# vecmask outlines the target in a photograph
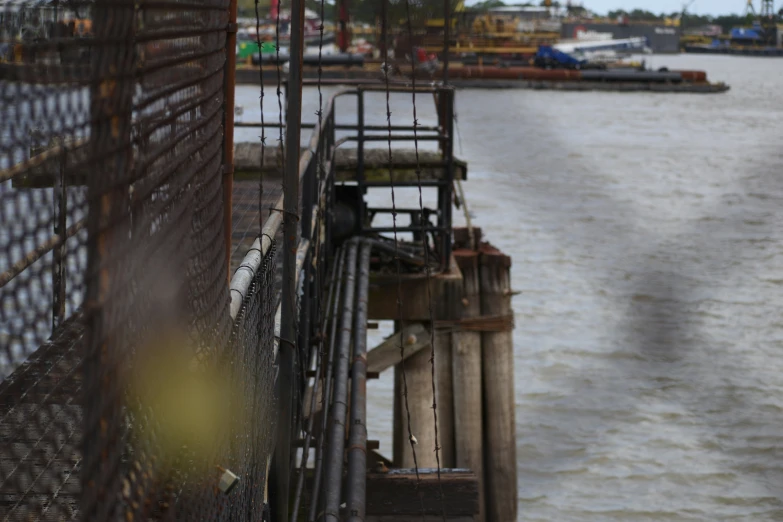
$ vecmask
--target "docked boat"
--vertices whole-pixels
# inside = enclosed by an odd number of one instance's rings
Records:
[[[783,27],[775,24],[764,26],[757,22],[751,27],[734,28],[728,36],[721,36],[715,37],[708,43],[694,43],[685,45],[684,49],[686,53],[707,54],[714,54],[763,57],[783,57]]]

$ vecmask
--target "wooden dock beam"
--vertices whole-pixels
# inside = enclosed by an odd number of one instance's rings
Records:
[[[482,374],[481,333],[476,331],[458,331],[452,336],[455,341],[452,353],[452,370],[455,420],[454,425],[455,456],[457,466],[473,470],[477,474],[479,499],[479,520],[485,520],[484,485]],[[456,249],[453,253],[463,274],[463,293],[460,302],[463,308],[462,318],[467,319],[475,318],[481,316],[480,295],[479,260],[477,253],[466,249]]]
[[[445,520],[449,522],[476,522],[479,505],[476,475],[471,470],[443,468],[439,482],[436,469],[419,469],[418,480],[415,469],[377,469],[371,467],[367,474],[366,489],[366,513],[365,522],[443,522],[445,508]],[[307,469],[305,477],[305,489],[311,492],[313,485],[313,469]],[[308,511],[310,498],[306,495],[300,513]],[[341,508],[341,519],[347,519],[346,508]],[[303,516],[300,521],[306,520]]]
[[[418,480],[414,469],[398,469],[385,473],[370,473],[367,477],[367,522],[410,522],[433,521],[443,522],[442,511],[445,507],[446,520],[453,522],[474,522],[479,507],[476,475],[471,470],[459,469],[442,469],[439,485],[436,469],[419,469],[419,476]],[[441,488],[444,495],[441,500]]]
[[[484,497],[482,507],[486,521],[512,522],[517,520],[518,495],[517,490],[513,337],[513,312],[511,307],[510,258],[486,242],[481,241],[481,230],[475,227],[470,234],[467,228],[458,228],[454,230],[455,246],[454,255],[461,267],[465,284],[465,312],[460,323],[462,344],[460,350],[468,352],[461,357],[473,357],[470,362],[476,365],[481,376],[457,376],[457,365],[465,363],[458,357],[454,357],[455,393],[459,382],[471,382],[472,393],[479,393],[483,410],[470,416],[461,414],[467,399],[455,397],[455,411],[461,413],[454,424],[457,435],[457,466],[472,467],[478,474],[477,465],[462,462],[459,451],[468,452],[471,459],[477,459],[470,444],[476,430],[481,430],[482,471]],[[465,449],[458,443],[463,432],[469,433]],[[480,383],[475,390],[477,378]]]
[[[404,276],[399,283],[396,276],[372,276],[370,284],[369,320],[395,320],[395,333],[368,353],[368,370],[379,372],[395,367],[393,466],[413,471],[414,463],[408,436],[408,421],[402,379],[402,363],[405,367],[411,431],[418,441],[415,447],[419,471],[436,467],[434,424],[432,405],[432,377],[430,332],[435,331],[435,376],[441,468],[470,469],[473,473],[477,511],[465,518],[447,518],[453,520],[514,522],[517,516],[517,494],[513,351],[510,275],[511,259],[481,240],[481,230],[454,229],[455,247],[449,272],[430,277],[428,290],[426,278],[421,274]],[[379,522],[422,519],[420,494],[414,495],[415,509],[412,513],[371,513],[368,505],[368,520]],[[401,288],[402,318],[398,313],[397,301],[398,283]],[[423,520],[440,520],[440,512],[426,514]],[[405,360],[400,363],[400,330]],[[403,497],[388,493],[398,504]]]
[[[483,316],[497,318],[495,331],[485,330],[481,334],[483,372],[485,463],[485,481],[487,520],[512,522],[517,520],[517,494],[514,375],[514,364],[512,331],[513,325],[513,312],[511,307],[510,258],[491,246],[484,244],[481,249],[480,264],[481,294],[481,311]]]
[[[393,453],[395,467],[414,467],[408,436],[407,413],[405,409],[399,349],[399,320],[402,319],[403,343],[413,334],[416,338],[411,347],[411,355],[406,344],[405,369],[408,388],[408,405],[411,416],[411,432],[417,438],[416,454],[419,468],[434,468],[437,464],[435,452],[434,419],[432,407],[432,377],[430,335],[431,327],[430,304],[435,323],[452,323],[461,316],[462,275],[454,258],[452,258],[449,271],[429,277],[429,288],[424,274],[401,277],[400,288],[402,317],[400,318],[397,305],[398,282],[396,275],[371,276],[369,307],[369,320],[395,320],[395,333],[377,348],[368,353],[368,370],[383,371],[393,362],[395,371]],[[436,396],[441,468],[454,467],[454,413],[451,372],[452,333],[439,328],[435,332]]]

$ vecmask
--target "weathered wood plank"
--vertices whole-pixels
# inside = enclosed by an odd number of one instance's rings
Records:
[[[367,361],[368,371],[380,373],[389,368],[401,362],[399,342],[400,344],[400,333],[396,332],[388,337],[380,344],[368,352],[367,357]],[[415,323],[409,325],[404,328],[402,333],[403,347],[403,359],[407,359],[430,345],[430,332],[420,323]]]
[[[425,467],[436,467],[435,452],[434,420],[432,406],[430,349],[426,349],[419,352],[405,361],[405,381],[407,382],[408,410],[405,409],[404,387],[402,377],[401,362],[395,369],[395,393],[400,395],[400,407],[402,413],[399,417],[399,422],[396,426],[398,443],[396,445],[399,453],[394,455],[394,460],[401,468]],[[416,439],[412,449],[409,437],[408,422],[410,417],[410,432]],[[416,461],[413,457],[413,448],[415,448]]]
[[[420,515],[386,515],[376,516],[368,515],[364,522],[443,522],[443,517],[439,515],[424,515],[423,517]],[[474,522],[477,518],[468,514],[464,516],[448,517],[445,518],[450,522]]]
[[[440,483],[435,469],[419,469],[419,482],[414,469],[399,469],[384,473],[367,473],[367,516],[413,517],[420,522],[422,514],[429,516],[440,516],[444,508],[448,517],[471,517],[478,513],[479,505],[477,476],[472,471],[459,469],[442,469]],[[409,519],[406,518],[392,518],[396,521]],[[441,486],[444,494],[441,501]]]
[[[372,320],[402,320],[406,322],[427,322],[431,321],[430,306],[436,321],[457,319],[461,318],[462,275],[453,256],[448,272],[435,275],[429,278],[430,288],[428,293],[426,274],[402,275],[398,281],[397,275],[371,275],[368,308],[368,318]],[[402,305],[398,311],[397,302],[398,284]]]
[[[484,395],[485,477],[487,513],[487,520],[512,521],[517,519],[517,491],[513,345],[512,330],[495,332],[485,332],[481,333]],[[511,306],[510,258],[488,245],[483,245],[481,249],[481,313],[486,316],[507,316],[513,313]]]
[[[444,329],[438,329],[435,333],[435,356],[436,372],[437,408],[441,467],[452,467],[456,466],[454,443],[454,407],[452,361],[452,338],[454,334]]]
[[[484,475],[483,452],[483,418],[481,333],[473,331],[461,331],[453,335],[452,360],[455,422],[454,426],[456,466],[473,470],[477,474],[480,503],[480,512],[477,520],[485,520],[483,479]],[[458,250],[453,253],[462,271],[464,284],[463,317],[476,317],[480,315],[480,289],[478,253],[466,250]]]
[[[417,163],[415,148],[405,149],[395,148],[392,152],[392,162],[394,166],[395,182],[416,182],[419,178],[416,174],[417,164],[420,168],[420,179],[424,181],[443,179],[445,170],[440,153],[433,151],[420,150]],[[257,178],[261,163],[261,148],[258,142],[240,142],[235,144],[235,179],[248,179]],[[365,179],[372,182],[389,181],[388,162],[388,150],[383,148],[372,149],[367,148],[364,153]],[[335,152],[336,181],[351,181],[356,179],[356,170],[358,166],[358,149],[340,147]],[[281,170],[278,148],[267,146],[264,152],[263,170],[265,174],[278,174]],[[455,158],[454,167],[455,178],[463,180],[467,179],[467,162]]]

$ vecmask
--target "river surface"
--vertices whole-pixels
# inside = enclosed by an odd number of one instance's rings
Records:
[[[513,257],[515,329],[516,412],[519,521],[783,520],[783,175],[783,60],[701,56],[654,56],[647,65],[706,69],[713,81],[728,81],[733,90],[721,95],[576,93],[517,91],[459,91],[457,99],[460,141],[457,154],[469,162],[467,198],[475,222],[494,244]],[[388,372],[370,385],[370,438],[381,440],[382,453],[391,454],[392,375]],[[411,117],[410,98],[392,98],[394,124]],[[382,99],[368,107],[368,118],[382,124],[385,113]],[[429,100],[420,100],[422,124],[432,123]],[[314,114],[317,101],[309,91],[304,116]],[[246,103],[251,105],[258,94],[247,87]]]
[[[523,91],[458,91],[458,155],[469,162],[467,200],[475,224],[482,227],[489,240],[513,258],[515,330],[517,465],[519,480],[519,521],[783,520],[783,143],[783,60],[701,56],[657,56],[647,60],[649,65],[707,69],[712,80],[729,82],[733,90],[721,95],[575,93]],[[381,440],[381,452],[391,456],[392,374],[388,372],[369,385],[369,438]],[[258,88],[239,87],[237,100],[244,122],[257,119]],[[410,96],[392,96],[393,124],[409,122],[412,117]],[[383,124],[385,108],[382,95],[367,104],[368,123]],[[319,103],[313,90],[307,90],[303,114],[312,121]],[[430,99],[419,97],[421,124],[434,124]],[[257,140],[258,131],[237,128],[237,140]],[[344,104],[345,122],[351,122],[352,99]],[[397,203],[417,195],[400,190]],[[385,323],[370,343],[390,332]],[[375,201],[387,199],[389,194],[375,194]],[[269,108],[268,121],[278,116]],[[275,102],[271,88],[266,100]]]

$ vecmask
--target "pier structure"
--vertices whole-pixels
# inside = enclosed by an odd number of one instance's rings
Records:
[[[301,116],[301,68],[292,67],[286,82],[260,98],[286,108],[281,120],[234,123],[234,61],[236,4],[225,0],[128,4],[113,0],[99,0],[89,8],[92,38],[57,37],[24,42],[20,62],[3,64],[0,90],[5,110],[15,113],[0,124],[0,223],[0,514],[3,520],[247,520],[290,521],[517,520],[510,259],[483,240],[481,229],[453,227],[454,187],[467,179],[467,165],[454,157],[454,89],[447,85],[410,85],[388,80],[382,85],[349,85],[321,102],[315,122]],[[385,370],[395,373],[393,448],[382,448],[367,429],[367,382]],[[437,124],[370,125],[366,121],[367,99],[409,95],[413,106],[434,103]],[[368,192],[418,189],[419,201],[394,200],[390,207],[373,207]],[[379,320],[395,321],[395,334],[373,348],[366,333]],[[233,143],[236,126],[256,128],[262,137],[254,144]],[[355,101],[355,123],[338,120],[337,101]],[[301,27],[291,28],[292,55],[300,54]],[[426,142],[437,144],[436,151],[418,150]],[[59,23],[63,13],[46,13]]]

